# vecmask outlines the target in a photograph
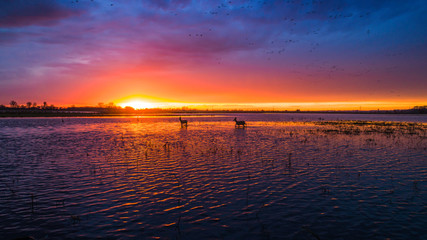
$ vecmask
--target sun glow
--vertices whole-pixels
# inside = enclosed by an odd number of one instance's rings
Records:
[[[135,109],[142,109],[153,108],[157,107],[153,104],[149,102],[138,100],[132,100],[127,102],[121,103],[118,105],[124,108],[127,107],[131,107]]]

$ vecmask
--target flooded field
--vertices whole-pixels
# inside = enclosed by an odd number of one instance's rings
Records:
[[[188,128],[181,128],[177,117],[91,118],[42,118],[0,119],[0,229],[2,238],[8,239],[29,236],[39,239],[227,239],[427,239],[427,117],[398,115],[280,114],[233,114],[235,115],[183,116],[188,122]],[[234,128],[234,117],[247,122],[247,128]]]

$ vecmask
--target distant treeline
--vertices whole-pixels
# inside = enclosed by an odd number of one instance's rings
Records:
[[[350,111],[302,111],[298,109],[296,110],[241,110],[237,109],[231,110],[208,110],[192,109],[187,107],[177,108],[154,108],[140,109],[136,110],[131,107],[122,108],[111,103],[107,104],[98,104],[98,106],[94,106],[78,107],[74,106],[66,107],[58,107],[52,104],[48,105],[45,101],[41,106],[34,102],[28,102],[24,105],[20,105],[15,101],[11,101],[9,105],[10,106],[0,105],[0,117],[6,117],[45,116],[100,116],[123,115],[156,114],[178,114],[185,113],[189,114],[194,113],[207,113],[211,114],[216,113],[339,113],[382,114],[427,114],[427,106],[416,106],[410,109],[398,110],[378,110],[362,111],[358,110]]]

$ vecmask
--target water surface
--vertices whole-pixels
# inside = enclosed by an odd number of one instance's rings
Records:
[[[189,121],[188,128],[180,128],[177,117],[99,118],[42,118],[0,119],[0,232],[7,239],[23,236],[32,236],[37,239],[74,239],[78,238],[137,239],[155,238],[168,239],[416,239],[427,239],[427,194],[426,190],[427,164],[427,134],[426,117],[414,115],[274,114],[240,114],[236,115],[185,116]],[[403,124],[354,124],[354,122],[321,124],[312,121],[326,122],[331,120],[399,121]],[[235,116],[248,122],[247,129],[236,129],[232,120]]]

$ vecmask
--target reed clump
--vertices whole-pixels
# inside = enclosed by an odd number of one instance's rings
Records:
[[[339,134],[354,135],[365,134],[378,133],[388,135],[416,135],[425,136],[427,131],[427,125],[423,123],[399,122],[373,121],[323,121],[319,122],[313,122],[314,125],[322,126],[325,127],[318,130],[319,131],[328,134]]]

